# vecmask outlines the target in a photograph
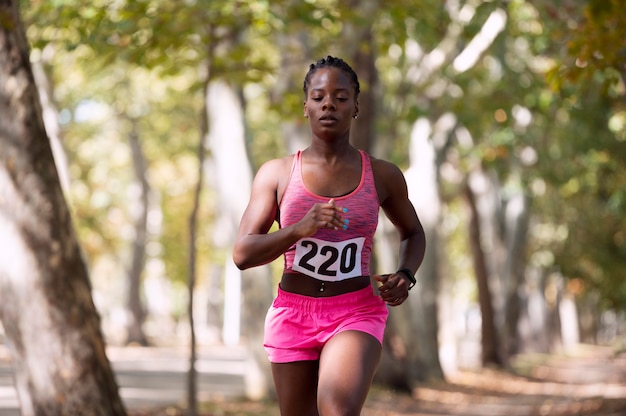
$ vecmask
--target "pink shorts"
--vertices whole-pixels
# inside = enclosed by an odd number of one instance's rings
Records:
[[[389,309],[382,299],[374,294],[372,286],[363,289],[338,296],[317,298],[286,292],[278,288],[278,294],[267,314],[265,322],[264,345],[270,361],[276,363],[313,360],[318,360],[325,343],[338,333],[349,330],[361,331],[374,336],[382,345],[382,341]]]

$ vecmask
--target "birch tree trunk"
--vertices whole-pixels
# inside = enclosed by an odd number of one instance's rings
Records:
[[[0,295],[0,315],[14,363],[16,387],[23,416],[70,415],[122,415],[126,413],[118,392],[118,388],[106,354],[99,316],[93,302],[88,274],[73,227],[70,213],[65,200],[44,126],[41,108],[29,60],[27,44],[16,1],[1,0],[0,14],[3,18],[0,24],[0,247]]]
[[[426,124],[426,120],[421,119],[416,122],[412,132],[410,154],[411,164],[406,173],[407,184],[410,198],[419,216],[425,231],[427,243],[424,261],[416,276],[419,280],[419,285],[413,288],[409,301],[410,311],[406,311],[405,315],[413,316],[415,321],[419,322],[418,331],[413,333],[411,349],[416,344],[418,353],[414,359],[421,362],[422,374],[410,374],[410,382],[413,387],[418,381],[443,379],[443,373],[439,359],[438,349],[439,345],[439,331],[438,306],[437,302],[440,284],[440,272],[439,261],[440,244],[439,231],[441,212],[441,203],[438,190],[438,169],[436,157],[436,150],[432,139],[433,135],[448,133],[434,128],[432,132]]]
[[[426,234],[427,247],[423,263],[416,276],[418,283],[412,290],[408,299],[403,305],[391,309],[385,340],[385,347],[381,364],[378,373],[378,380],[399,388],[412,389],[419,383],[430,380],[443,380],[443,373],[439,359],[438,347],[438,310],[437,297],[439,289],[439,228],[441,204],[439,198],[436,160],[434,147],[430,139],[432,132],[430,124],[426,119],[420,119],[414,125],[411,140],[411,165],[405,174],[410,198],[415,207]],[[379,256],[381,270],[397,270],[397,236],[388,221],[384,220],[381,227],[382,237],[388,242],[378,249],[383,251]]]
[[[241,272],[235,270],[231,255],[240,219],[248,202],[252,181],[252,173],[245,146],[245,128],[242,102],[236,90],[225,81],[213,81],[210,85],[206,96],[210,129],[209,138],[212,172],[210,176],[216,194],[215,215],[213,238],[215,246],[226,250],[229,254],[226,258],[226,277],[233,279],[241,278],[241,287],[243,298],[241,328],[249,353],[248,369],[246,373],[246,391],[249,398],[261,398],[267,396],[273,389],[270,365],[263,347],[263,332],[265,315],[273,297],[272,280],[269,266],[260,266]],[[239,293],[225,293],[225,302],[239,301]]]

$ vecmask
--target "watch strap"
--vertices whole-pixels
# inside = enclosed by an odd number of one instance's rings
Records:
[[[410,283],[409,287],[409,291],[416,283],[416,279],[411,270],[407,268],[404,268],[399,270],[398,269],[397,273],[401,273],[405,275],[408,279]]]

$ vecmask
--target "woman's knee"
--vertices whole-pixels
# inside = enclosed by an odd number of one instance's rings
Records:
[[[333,390],[325,388],[318,390],[317,405],[320,416],[360,416],[364,401],[363,397],[357,392],[344,391],[350,389],[337,389]]]

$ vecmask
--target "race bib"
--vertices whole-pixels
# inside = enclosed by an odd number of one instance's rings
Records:
[[[292,268],[293,270],[324,281],[338,281],[354,277],[362,276],[361,265],[361,256],[365,240],[364,236],[352,239],[338,242],[330,242],[314,238],[307,238],[299,240],[296,244],[295,256]]]

